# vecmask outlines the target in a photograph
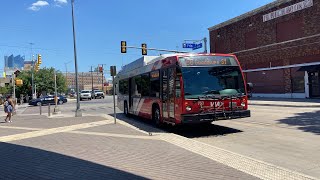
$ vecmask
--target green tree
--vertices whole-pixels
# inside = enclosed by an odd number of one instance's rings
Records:
[[[12,87],[10,86],[3,86],[5,87],[0,87],[0,94],[4,95],[3,96],[7,94],[11,93],[11,91]]]
[[[43,92],[50,93],[54,93],[54,73],[55,69],[53,68],[44,68],[39,70],[39,71],[34,73],[34,84],[36,85],[36,89],[38,94]],[[16,88],[16,91],[17,97],[20,97],[20,94],[27,94],[31,95],[32,93],[32,88],[31,84],[32,84],[31,80],[32,76],[31,71],[24,71],[19,74],[18,78],[22,79],[23,81],[23,85]],[[57,92],[59,93],[66,92],[67,90],[66,84],[66,80],[62,73],[63,72],[58,71],[56,72],[57,76]]]

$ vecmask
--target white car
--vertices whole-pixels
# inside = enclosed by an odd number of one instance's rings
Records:
[[[91,96],[91,91],[87,90],[82,90],[80,94],[80,101],[82,101],[84,99],[91,100],[92,99]]]

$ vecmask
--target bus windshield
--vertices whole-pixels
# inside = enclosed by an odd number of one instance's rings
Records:
[[[208,96],[210,95],[219,97],[223,96],[240,95],[238,94],[244,95],[245,91],[243,78],[239,66],[216,66],[212,67],[181,67],[184,84],[184,93],[186,99],[198,99],[199,97]]]

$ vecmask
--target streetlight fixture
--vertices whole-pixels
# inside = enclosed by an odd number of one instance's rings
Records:
[[[72,19],[73,35],[74,52],[75,74],[76,86],[76,88],[77,101],[76,106],[75,117],[82,117],[82,113],[80,107],[79,87],[78,80],[78,67],[77,62],[76,45],[76,38],[75,34],[74,17],[74,0],[71,0],[72,14]]]

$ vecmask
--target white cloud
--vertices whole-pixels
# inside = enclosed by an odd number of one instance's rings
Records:
[[[62,7],[60,6],[65,5],[69,2],[66,0],[54,0],[56,6]]]
[[[41,7],[47,6],[50,4],[46,1],[44,1],[40,0],[36,2],[31,5],[28,9],[33,11],[37,11],[40,10]]]

